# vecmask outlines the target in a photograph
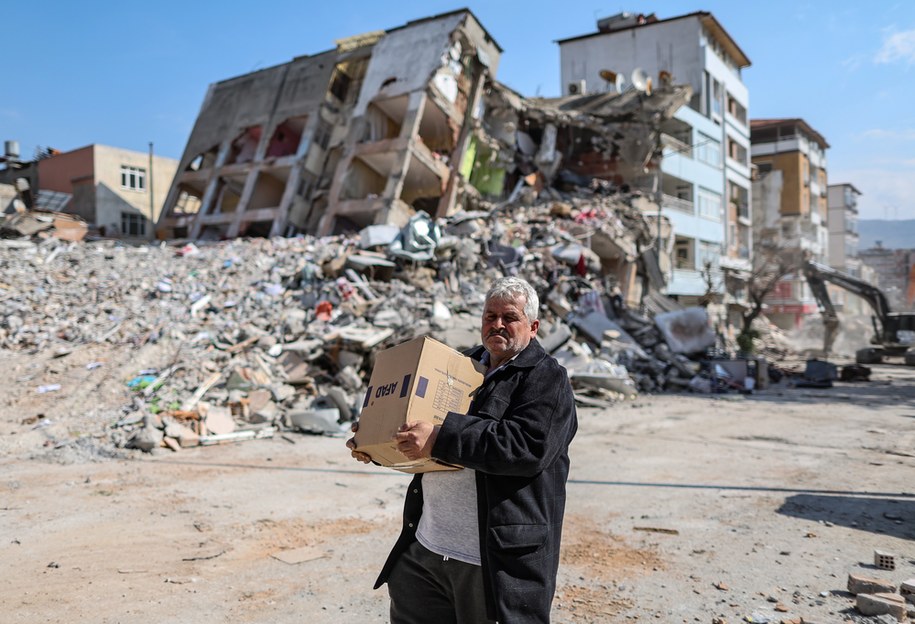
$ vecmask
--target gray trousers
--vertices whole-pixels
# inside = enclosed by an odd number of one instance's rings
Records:
[[[392,624],[496,624],[493,620],[487,620],[481,567],[452,559],[447,559],[428,550],[418,542],[414,542],[396,562],[387,581],[390,600],[390,620]]]

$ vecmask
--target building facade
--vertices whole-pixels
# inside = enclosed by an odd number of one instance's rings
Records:
[[[858,251],[864,269],[870,268],[874,272],[876,284],[883,292],[887,299],[892,311],[897,312],[915,310],[915,249],[890,249],[884,248],[879,240],[874,247]]]
[[[712,268],[712,282],[721,293],[726,272],[736,275],[749,270],[753,244],[751,223],[750,134],[748,123],[749,93],[740,76],[751,61],[711,13],[699,12],[660,20],[653,15],[623,13],[597,22],[597,32],[559,41],[561,61],[561,82],[564,92],[598,93],[615,90],[616,85],[608,79],[618,74],[628,80],[638,68],[656,84],[670,82],[689,84],[694,92],[691,101],[662,125],[662,157],[659,174],[646,178],[643,186],[652,188],[674,231],[674,266],[667,293],[686,303],[693,303],[708,291],[708,278],[703,273],[707,266]]]
[[[502,50],[469,11],[461,10],[415,21],[391,30],[368,33],[338,41],[335,49],[211,85],[183,155],[158,226],[162,236],[200,238],[285,235],[298,231],[325,234],[357,230],[372,224],[404,225],[417,210],[436,216],[446,215],[453,205],[457,179],[485,78],[494,76]]]
[[[862,193],[851,184],[844,183],[827,185],[827,201],[828,215],[827,224],[829,240],[828,247],[828,255],[829,265],[836,269],[857,277],[860,276],[860,259],[858,255],[859,240],[857,199]]]
[[[176,160],[141,152],[96,144],[67,152],[55,153],[37,161],[38,192],[70,195],[69,201],[61,205],[60,210],[79,216],[103,235],[128,238],[151,239],[154,235],[154,224],[159,216],[178,164]]]
[[[754,239],[758,246],[794,251],[820,263],[827,264],[829,248],[826,151],[830,144],[802,118],[751,120],[752,160],[758,174],[753,186],[754,218]],[[818,313],[817,304],[802,276],[795,272],[780,281],[767,299],[767,317],[784,330],[798,327],[806,316]]]

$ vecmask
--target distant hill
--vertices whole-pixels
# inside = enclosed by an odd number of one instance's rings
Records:
[[[859,250],[865,250],[876,246],[877,241],[881,241],[883,247],[889,249],[915,249],[915,219],[910,220],[859,220],[858,224],[860,240],[859,245]]]

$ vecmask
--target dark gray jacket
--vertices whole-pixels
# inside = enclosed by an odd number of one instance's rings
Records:
[[[475,469],[482,564],[489,617],[505,624],[549,622],[551,602],[555,592],[569,463],[568,448],[578,426],[571,386],[565,369],[546,353],[535,339],[519,356],[486,379],[476,395],[469,414],[449,414],[439,432],[432,452],[433,458]],[[422,474],[412,480],[405,501],[403,530],[374,587],[385,583],[396,560],[414,540],[422,508]],[[468,354],[478,361],[485,350],[479,346]]]

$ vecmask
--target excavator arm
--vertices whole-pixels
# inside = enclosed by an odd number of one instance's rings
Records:
[[[804,264],[803,271],[808,285],[821,310],[824,326],[824,357],[828,357],[833,345],[839,325],[839,319],[827,289],[826,284],[819,271],[813,267],[813,263],[808,262]]]
[[[839,325],[838,316],[829,296],[825,282],[830,282],[864,299],[874,311],[875,330],[878,339],[882,340],[883,333],[890,310],[886,297],[878,288],[859,279],[836,270],[828,266],[807,260],[802,266],[802,270],[814,296],[822,310],[823,318],[826,329],[824,339],[824,349],[827,355],[831,349]]]

